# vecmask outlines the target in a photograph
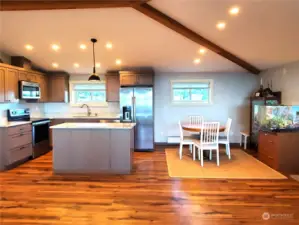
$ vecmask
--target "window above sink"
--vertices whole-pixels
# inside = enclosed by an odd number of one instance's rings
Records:
[[[87,104],[90,106],[107,106],[106,97],[106,87],[105,82],[94,82],[82,81],[71,81],[70,84],[70,95],[71,105],[74,106],[80,106],[83,104]]]

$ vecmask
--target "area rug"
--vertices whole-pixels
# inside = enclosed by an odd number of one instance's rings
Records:
[[[212,162],[206,159],[204,161],[204,167],[201,167],[199,160],[193,161],[192,157],[189,151],[186,149],[184,154],[182,160],[179,159],[178,148],[168,148],[165,150],[169,176],[175,178],[182,178],[221,179],[286,179],[288,178],[274,170],[248,154],[241,150],[231,150],[231,159],[229,160],[224,150],[220,150],[220,165],[219,168],[216,164],[216,156],[214,151]]]

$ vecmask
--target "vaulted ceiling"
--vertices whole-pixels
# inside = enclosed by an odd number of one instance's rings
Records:
[[[11,55],[23,55],[45,69],[52,70],[52,62],[59,63],[59,70],[65,70],[71,73],[90,73],[92,65],[92,47],[89,41],[92,36],[99,40],[96,46],[96,61],[101,63],[101,67],[97,71],[104,72],[108,69],[117,69],[121,66],[114,65],[116,59],[122,59],[122,66],[153,66],[157,71],[186,72],[220,72],[224,71],[237,72],[243,72],[245,69],[217,54],[208,50],[204,56],[198,54],[200,45],[143,14],[131,7],[124,8],[74,9],[29,11],[2,11],[0,17],[0,45],[0,50]],[[151,0],[148,4],[181,23],[181,24],[213,42],[241,59],[262,70],[299,59],[298,43],[299,37],[299,0],[280,0],[272,1],[250,0],[237,1],[227,0]],[[237,3],[240,8],[240,15],[233,17],[228,14],[228,9]],[[216,30],[216,22],[225,20],[228,26],[222,31]],[[53,51],[50,47],[54,42],[62,47],[58,52]],[[105,45],[109,40],[114,45],[111,50],[106,49]],[[24,48],[25,44],[30,44],[34,47],[31,52]],[[201,64],[192,63],[195,58],[201,58]],[[87,49],[82,51],[79,47],[83,43],[87,45]],[[75,69],[73,63],[77,63],[81,66]]]

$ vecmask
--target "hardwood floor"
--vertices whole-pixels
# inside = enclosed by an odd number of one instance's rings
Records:
[[[52,174],[52,155],[49,153],[39,158],[26,163],[12,170],[0,173],[0,194],[1,200],[0,207],[0,224],[9,225],[37,224],[41,225],[52,224],[58,225],[63,224],[87,225],[120,224],[136,224],[140,225],[147,224],[194,224],[198,225],[215,224],[299,224],[299,182],[291,180],[210,180],[186,179],[172,179],[168,175],[164,150],[151,153],[134,152],[134,171],[132,175],[106,176],[60,176]],[[263,220],[261,215],[265,212],[269,212],[272,217],[268,220]]]

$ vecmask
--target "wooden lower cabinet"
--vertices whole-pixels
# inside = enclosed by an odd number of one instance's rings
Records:
[[[298,162],[299,156],[299,132],[284,132],[276,133],[260,131],[259,136],[258,159],[270,167],[278,171],[288,174],[299,173],[299,166]]]
[[[32,128],[31,124],[26,124],[28,125],[23,125],[11,127],[6,127],[0,128],[0,170],[8,169],[16,163],[23,160],[27,159],[32,156]]]

